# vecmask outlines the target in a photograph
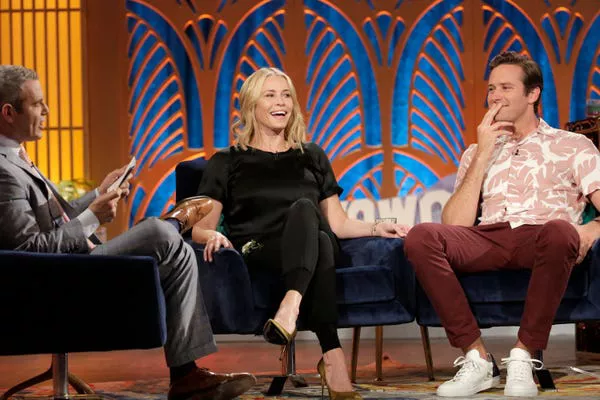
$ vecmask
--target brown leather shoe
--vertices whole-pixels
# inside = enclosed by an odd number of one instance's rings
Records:
[[[184,199],[176,204],[172,210],[160,217],[160,219],[164,219],[173,218],[178,220],[181,225],[180,233],[184,233],[193,227],[193,225],[203,218],[212,210],[213,206],[212,200],[208,197],[204,196],[197,196]]]
[[[203,368],[197,368],[184,377],[171,384],[168,394],[168,400],[183,400],[187,399],[200,400],[227,400],[232,399],[248,391],[252,386],[256,384],[256,379],[253,375],[248,373],[222,374],[215,373]]]

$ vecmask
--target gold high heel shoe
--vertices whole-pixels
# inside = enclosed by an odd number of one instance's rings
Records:
[[[281,325],[273,319],[269,319],[265,324],[263,328],[263,336],[267,342],[271,343],[285,346],[289,344],[295,337],[297,332],[296,328],[291,334]]]
[[[321,399],[325,398],[324,397],[324,387],[326,384],[328,389],[329,395],[329,399],[336,400],[356,400],[363,399],[361,395],[356,392],[336,392],[332,390],[329,386],[326,381],[326,377],[325,364],[323,358],[321,358],[317,365],[317,370],[321,378],[321,386],[322,390]]]

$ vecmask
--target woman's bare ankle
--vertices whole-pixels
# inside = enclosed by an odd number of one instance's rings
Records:
[[[296,328],[296,323],[299,313],[299,309],[302,297],[300,293],[294,290],[288,290],[286,293],[280,304],[279,308],[274,317],[274,319],[282,325],[290,335]]]
[[[287,332],[291,334],[296,328],[296,323],[298,316],[300,310],[295,310],[291,308],[286,308],[280,307],[275,315],[274,319],[282,325]]]
[[[339,392],[345,392],[354,391],[349,377],[344,354],[341,348],[337,348],[328,351],[322,355],[325,363],[327,385],[333,390]]]

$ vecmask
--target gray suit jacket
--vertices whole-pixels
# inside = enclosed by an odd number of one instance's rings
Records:
[[[83,231],[81,223],[75,218],[88,207],[95,197],[95,193],[91,192],[71,203],[66,202],[58,193],[54,193],[71,220],[66,223],[58,224],[61,216],[55,206],[50,208],[48,188],[43,179],[24,161],[15,154],[0,149],[0,248],[39,252],[62,253],[85,253],[89,251],[86,237]]]

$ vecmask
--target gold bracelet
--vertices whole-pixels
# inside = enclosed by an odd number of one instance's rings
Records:
[[[397,223],[397,218],[393,217],[387,217],[383,218],[376,218],[373,227],[372,225],[372,229],[371,236],[375,236],[376,226],[383,222],[390,222],[394,224]]]

